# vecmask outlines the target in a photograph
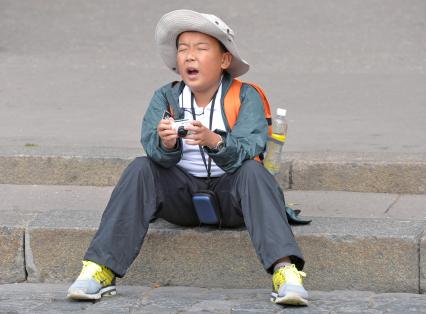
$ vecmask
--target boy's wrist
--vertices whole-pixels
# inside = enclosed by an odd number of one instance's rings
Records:
[[[215,140],[213,141],[211,145],[207,145],[207,147],[210,151],[214,152],[218,152],[219,151],[223,148],[224,144],[224,140],[222,136],[221,135],[214,132],[213,132]]]
[[[176,140],[174,144],[173,145],[172,147],[171,144],[173,143],[171,143],[168,145],[167,146],[163,140],[160,140],[160,144],[163,149],[167,151],[172,151],[177,149],[178,145],[178,141]]]
[[[212,139],[208,145],[205,145],[210,149],[215,149],[220,142],[222,141],[222,137],[218,134],[213,132],[211,132],[211,137]]]

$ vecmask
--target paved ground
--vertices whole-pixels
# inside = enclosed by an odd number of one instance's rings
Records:
[[[241,52],[252,65],[252,70],[244,79],[256,81],[265,87],[274,108],[280,106],[288,108],[290,126],[287,151],[337,151],[426,153],[426,147],[426,57],[425,22],[426,2],[419,0],[404,2],[396,0],[382,0],[365,3],[353,0],[295,1],[226,1],[200,2],[195,0],[160,2],[130,0],[117,2],[113,0],[75,1],[22,1],[0,0],[0,150],[20,150],[27,144],[34,144],[43,149],[60,147],[59,154],[104,149],[138,149],[141,117],[155,88],[176,78],[162,63],[154,46],[154,27],[160,16],[170,10],[184,7],[215,13],[223,17],[236,31]]]
[[[119,295],[111,298],[105,298],[99,302],[75,302],[64,299],[68,285],[38,284],[14,284],[10,285],[0,285],[0,313],[66,313],[70,312],[81,313],[188,313],[319,313],[354,313],[358,314],[367,313],[371,314],[392,313],[426,313],[426,295],[406,294],[377,294],[369,292],[345,291],[320,292],[316,291],[311,292],[311,301],[309,307],[287,307],[275,305],[269,302],[269,290],[260,289],[254,290],[209,289],[181,287],[162,287],[158,288],[142,287],[119,287]]]

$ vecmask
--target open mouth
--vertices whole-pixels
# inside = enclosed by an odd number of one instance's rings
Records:
[[[189,76],[194,76],[198,74],[199,72],[197,69],[193,68],[187,68],[187,70],[186,71]]]

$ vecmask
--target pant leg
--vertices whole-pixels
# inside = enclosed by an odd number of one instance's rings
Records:
[[[165,168],[157,167],[158,207],[154,218],[161,218],[176,225],[192,227],[200,225],[200,222],[192,203],[192,196],[201,189],[207,189],[207,184],[202,180],[198,179],[179,167]]]
[[[273,264],[278,260],[283,257],[289,256],[296,265],[299,270],[303,269],[304,263],[303,256],[295,240],[293,233],[286,217],[284,196],[274,177],[259,163],[253,160],[248,160],[233,174],[225,174],[217,183],[214,188],[219,200],[223,214],[223,222],[224,226],[236,226],[240,222],[238,217],[242,217],[248,231],[257,254],[261,262],[266,270],[271,273]]]
[[[165,169],[159,166],[146,157],[139,157],[130,163],[123,173],[112,194],[109,202],[103,214],[100,225],[86,253],[84,258],[106,266],[112,270],[119,277],[123,276],[139,253],[150,222],[155,217],[160,217],[175,223],[189,226],[199,224],[196,214],[192,207],[191,196],[193,190],[197,188],[195,179],[177,167]]]

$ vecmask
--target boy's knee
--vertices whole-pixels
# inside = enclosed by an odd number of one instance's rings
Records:
[[[266,168],[260,162],[253,160],[249,160],[244,162],[239,170],[238,177],[248,184],[253,185],[263,185],[267,184],[268,185],[274,182],[273,178]]]
[[[241,169],[240,171],[247,174],[254,174],[262,173],[266,170],[262,164],[257,161],[253,160],[247,160],[242,164]]]
[[[137,171],[141,171],[152,168],[151,167],[151,162],[148,157],[144,156],[143,156],[135,158],[133,161],[131,161],[128,167],[130,169]]]

